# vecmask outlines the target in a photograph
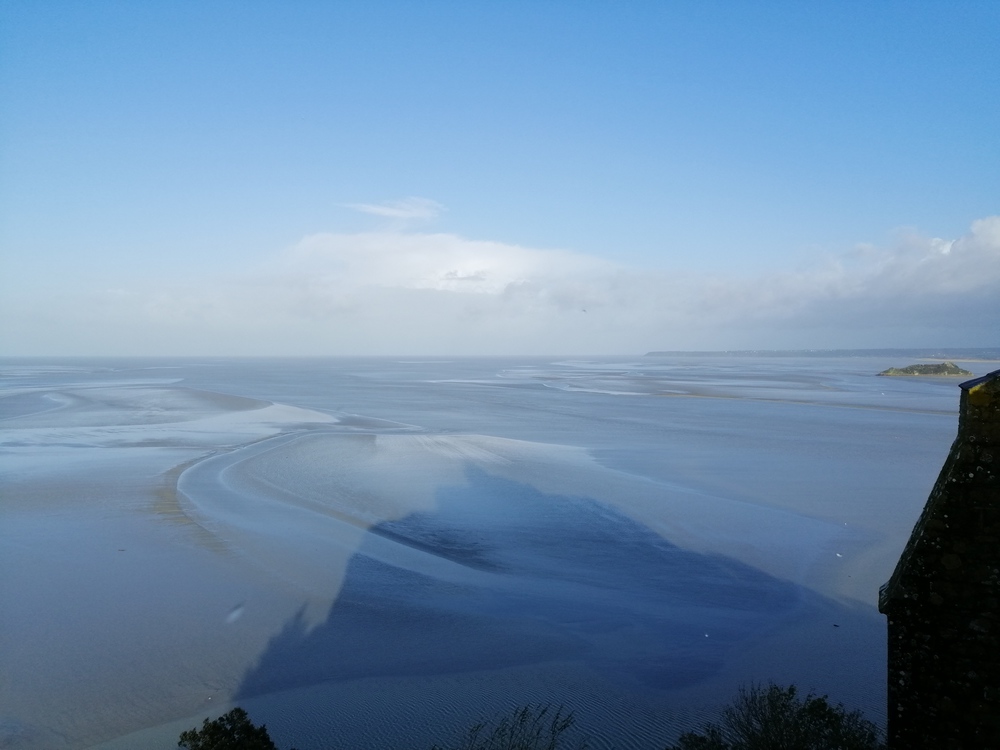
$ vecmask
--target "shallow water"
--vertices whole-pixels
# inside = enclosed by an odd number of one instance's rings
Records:
[[[885,628],[875,604],[955,436],[958,392],[954,379],[873,377],[899,360],[885,357],[675,357],[557,360],[544,358],[0,361],[3,493],[0,516],[0,748],[174,747],[179,731],[239,701],[283,746],[426,747],[482,717],[524,702],[556,703],[575,710],[594,747],[660,746],[728,700],[737,685],[752,680],[794,681],[883,720]],[[964,363],[979,376],[996,363]]]

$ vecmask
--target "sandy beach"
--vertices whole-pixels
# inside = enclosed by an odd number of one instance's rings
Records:
[[[622,365],[465,363],[482,376],[433,377],[451,365],[341,363],[336,399],[353,408],[330,409],[321,391],[242,386],[229,393],[207,387],[209,369],[180,368],[176,379],[133,368],[4,369],[1,525],[0,748],[171,748],[181,730],[239,703],[281,743],[307,750],[347,742],[356,747],[427,747],[481,717],[527,702],[556,703],[576,710],[595,747],[637,748],[669,739],[714,711],[743,681],[772,679],[818,689],[880,721],[884,715],[884,621],[872,606],[914,519],[955,428],[947,384],[878,383],[879,392],[847,366],[839,380],[808,371],[810,364],[755,380],[717,370],[714,382],[693,372],[659,383]],[[553,410],[530,428],[492,415],[543,405]],[[769,425],[756,441],[745,440],[763,422]]]

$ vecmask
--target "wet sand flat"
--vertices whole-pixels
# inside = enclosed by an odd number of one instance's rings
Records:
[[[726,701],[740,682],[773,679],[819,690],[880,720],[884,715],[884,621],[873,607],[954,434],[954,393],[941,383],[877,383],[866,375],[878,362],[781,362],[741,378],[728,361],[708,364],[530,361],[397,362],[386,360],[278,361],[177,365],[169,381],[135,363],[3,368],[0,528],[0,663],[0,748],[175,747],[178,731],[236,703],[247,706],[281,744],[424,747],[492,712],[530,701],[562,703],[578,711],[595,747],[640,747],[667,741]]]

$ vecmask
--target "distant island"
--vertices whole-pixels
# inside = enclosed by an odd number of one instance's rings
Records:
[[[901,368],[890,368],[879,373],[878,376],[965,376],[972,377],[973,373],[959,367],[951,361],[947,361],[939,364],[916,364]]]

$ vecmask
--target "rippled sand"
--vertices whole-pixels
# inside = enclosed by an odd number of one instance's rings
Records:
[[[68,370],[16,374],[1,395],[3,494],[0,510],[0,660],[0,748],[174,747],[178,731],[239,702],[283,744],[307,750],[339,743],[357,747],[425,747],[477,719],[525,702],[562,703],[577,711],[594,747],[649,747],[706,717],[747,679],[795,681],[882,717],[884,694],[884,623],[871,604],[910,526],[890,536],[892,510],[855,496],[834,507],[817,494],[783,491],[761,498],[738,488],[739,457],[721,473],[692,482],[681,470],[640,470],[585,446],[594,433],[575,444],[428,429],[401,409],[399,419],[293,407],[146,377]],[[594,398],[609,399],[643,379],[599,370],[582,384],[573,364],[563,379]],[[525,382],[550,375],[506,372],[499,382],[524,394]],[[422,389],[496,387],[496,383],[449,386],[429,377]],[[597,416],[615,414],[615,403],[603,401]],[[874,418],[849,416],[863,426]]]

